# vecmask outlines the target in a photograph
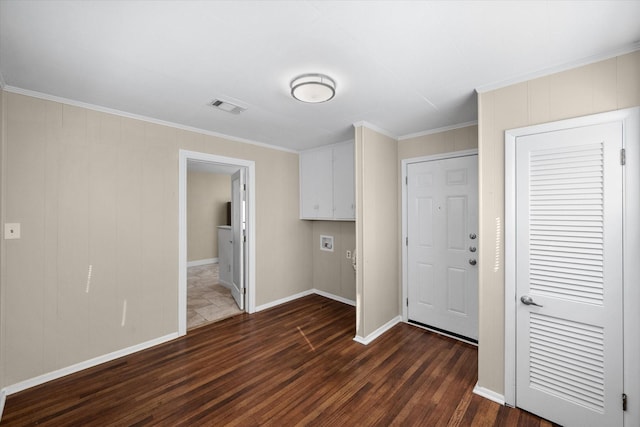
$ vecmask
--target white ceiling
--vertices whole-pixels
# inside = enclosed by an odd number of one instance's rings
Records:
[[[7,89],[33,91],[252,141],[298,150],[352,139],[354,122],[366,121],[398,137],[477,120],[475,88],[518,79],[551,69],[590,61],[640,47],[640,1],[196,1],[46,1],[0,0],[0,72]],[[309,72],[327,73],[337,81],[337,96],[325,104],[303,104],[288,95],[291,78]],[[206,104],[216,97],[237,101],[249,109],[238,116],[211,108]]]

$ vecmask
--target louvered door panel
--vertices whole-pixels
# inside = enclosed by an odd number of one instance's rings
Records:
[[[516,261],[517,297],[528,296],[541,306],[519,304],[517,311],[517,376],[516,399],[519,406],[566,426],[617,425],[621,417],[617,404],[622,382],[622,299],[622,251],[621,240],[622,174],[619,162],[619,151],[622,145],[620,124],[607,124],[519,137],[516,142],[516,220],[517,224]]]
[[[531,335],[530,378],[531,386],[600,412],[604,410],[604,338],[603,329],[583,324],[532,313],[530,320]]]
[[[529,157],[530,182],[529,203],[529,217],[532,224],[529,234],[530,248],[530,291],[554,297],[602,305],[603,291],[603,226],[604,204],[603,191],[604,165],[603,142],[577,147],[562,147],[532,152]]]

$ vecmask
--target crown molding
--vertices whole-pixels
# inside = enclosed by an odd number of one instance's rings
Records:
[[[433,129],[419,132],[406,135],[398,137],[398,141],[401,141],[418,137],[434,134],[467,127],[477,125],[479,121],[475,120],[471,121],[462,123]]]
[[[134,114],[119,110],[74,100],[39,92],[12,86],[5,86],[4,90],[8,92],[60,103],[96,111],[133,119],[178,129],[197,133],[225,139],[230,141],[248,144],[270,149],[296,154],[299,151],[256,141],[242,138],[202,129],[153,118],[146,116]]]
[[[369,129],[379,133],[396,140],[398,139],[398,137],[385,129],[379,127],[368,122],[364,121],[361,121],[353,123],[354,128],[361,127],[365,127]]]
[[[542,77],[579,67],[602,61],[640,50],[640,41],[638,41],[605,53],[590,56],[566,63],[559,64],[536,71],[517,76],[504,80],[476,87],[476,92],[480,94],[509,86]]]

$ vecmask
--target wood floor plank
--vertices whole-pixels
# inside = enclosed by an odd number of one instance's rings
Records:
[[[366,347],[354,341],[355,308],[313,294],[253,315],[242,314],[189,331],[188,336],[32,388],[7,397],[1,426],[155,426],[360,425],[422,425],[426,426],[511,425],[552,425],[529,413],[499,405],[471,393],[477,379],[477,350],[473,346],[405,324],[399,324]]]

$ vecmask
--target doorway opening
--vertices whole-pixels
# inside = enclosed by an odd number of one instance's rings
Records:
[[[244,295],[232,294],[233,285],[232,278],[233,252],[232,223],[234,223],[231,210],[233,189],[232,184],[232,175],[240,172],[240,167],[208,162],[189,160],[187,164],[187,329],[190,330],[243,312]]]
[[[478,289],[477,253],[478,215],[477,167],[477,150],[467,150],[444,154],[402,160],[402,229],[404,240],[402,247],[403,287],[402,309],[404,321],[468,343],[477,344],[478,336]]]
[[[224,280],[239,308],[243,311],[251,313],[255,311],[255,196],[254,188],[255,178],[255,163],[252,161],[184,150],[180,150],[179,155],[179,255],[178,318],[179,336],[187,333],[188,271],[188,239],[187,194],[188,190],[187,177],[190,170],[205,171],[222,175],[229,175],[229,208],[226,215],[230,215],[228,229],[225,224],[220,227],[223,240],[232,243],[222,257],[218,256],[218,269],[219,272],[221,257],[225,263]],[[213,259],[207,259],[202,262],[203,265],[216,261]],[[218,239],[217,233],[206,238]]]

